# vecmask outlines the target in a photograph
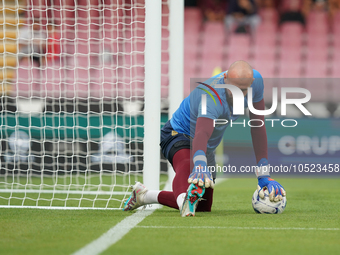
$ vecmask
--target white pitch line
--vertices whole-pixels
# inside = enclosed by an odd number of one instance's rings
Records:
[[[136,226],[136,228],[158,229],[227,229],[248,230],[294,230],[323,231],[339,231],[340,229],[340,228],[308,228],[288,227],[279,228],[271,227],[243,227],[223,226]]]
[[[222,183],[223,182],[227,181],[229,179],[227,178],[217,178],[215,181],[215,185],[218,185]]]
[[[141,210],[126,218],[117,224],[105,233],[100,237],[74,253],[71,255],[96,255],[101,253],[117,242],[125,236],[131,229],[135,227],[146,217],[153,213],[155,209],[159,208],[160,206],[153,205],[152,209],[146,210]],[[217,185],[227,180],[226,178],[220,178],[222,179],[217,179],[215,185]]]
[[[101,253],[117,242],[145,218],[154,212],[154,210],[141,210],[128,217],[127,217],[113,227],[97,239],[87,245],[81,249],[72,254],[74,255],[96,255]]]

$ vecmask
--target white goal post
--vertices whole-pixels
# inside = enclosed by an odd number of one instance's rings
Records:
[[[88,209],[103,209],[120,210],[130,193],[130,188],[137,180],[142,182],[150,189],[160,189],[160,172],[166,170],[166,162],[160,158],[160,127],[170,117],[183,98],[183,54],[184,0],[132,0],[128,1],[116,0],[30,0],[3,0],[1,6],[3,38],[1,77],[2,81],[0,146],[0,208]]]

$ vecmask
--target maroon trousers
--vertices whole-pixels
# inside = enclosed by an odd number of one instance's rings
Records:
[[[174,170],[176,174],[172,184],[173,192],[165,191],[161,191],[158,197],[158,202],[161,204],[172,208],[179,209],[176,200],[179,195],[186,192],[189,186],[188,182],[188,178],[192,170],[191,167],[191,154],[190,149],[182,149],[177,151],[174,156],[172,160]],[[198,206],[196,211],[206,211],[210,212],[213,200],[213,189],[207,188],[203,197],[203,200],[199,202]]]

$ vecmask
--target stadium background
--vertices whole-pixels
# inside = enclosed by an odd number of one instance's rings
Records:
[[[42,165],[46,171],[55,171],[58,164],[58,171],[114,169],[134,171],[142,168],[143,140],[142,117],[138,115],[143,109],[144,78],[143,59],[143,27],[137,22],[144,19],[142,1],[88,1],[84,0],[50,1],[46,0],[18,1],[3,0],[0,52],[2,89],[1,106],[1,174],[12,169],[41,171]],[[239,59],[247,60],[256,69],[260,71],[265,81],[265,101],[271,107],[271,87],[293,86],[306,87],[313,95],[307,108],[313,113],[313,118],[304,118],[296,108],[289,109],[287,118],[296,118],[300,127],[290,131],[280,128],[269,131],[270,160],[274,164],[292,163],[290,159],[300,163],[338,163],[340,152],[339,120],[340,112],[337,97],[340,67],[340,14],[338,1],[301,1],[297,0],[277,1],[255,1],[257,13],[261,20],[253,34],[247,26],[235,27],[227,31],[224,22],[225,15],[230,15],[228,9],[229,1],[186,1],[185,15],[184,58],[184,96],[190,94],[190,77],[209,77],[218,70],[226,70],[231,63]],[[26,57],[21,57],[19,43],[20,29],[27,24],[39,23],[41,30],[48,31],[48,25],[53,24],[52,31],[58,35],[53,43],[57,46],[50,52],[40,54],[47,61],[40,65]],[[224,164],[241,165],[253,165],[254,158],[249,132],[232,129],[226,133],[224,141]],[[168,1],[162,1],[162,124],[168,119],[168,46]],[[21,131],[29,133],[29,139],[22,132],[18,135],[30,140],[30,149],[23,152],[21,161],[14,155],[15,145],[11,145],[11,135]],[[115,145],[105,151],[100,145],[115,123],[136,124],[131,130],[117,127],[115,131],[120,137],[110,136]],[[282,153],[278,145],[287,135],[291,136],[284,146],[294,149],[289,155]],[[161,169],[165,171],[167,166],[163,158]],[[108,155],[119,155],[113,161]],[[132,143],[121,139],[133,139]],[[271,117],[277,118],[279,111]],[[136,155],[132,161],[130,154]]]
[[[252,210],[251,197],[257,185],[257,178],[219,178],[215,188],[213,209],[211,213],[197,213],[196,217],[181,218],[177,210],[165,207],[156,210],[124,236],[126,220],[138,218],[149,210],[133,213],[109,209],[121,209],[123,201],[129,196],[129,187],[136,180],[142,180],[143,152],[144,37],[144,1],[77,0],[0,0],[0,38],[1,90],[0,225],[0,254],[70,254],[81,251],[102,236],[108,236],[109,245],[97,247],[94,253],[113,254],[128,254],[132,252],[143,254],[191,254],[199,249],[200,253],[223,254],[264,254],[274,250],[276,254],[339,254],[339,178],[300,178],[277,178],[287,191],[289,203],[282,215],[258,215]],[[278,23],[282,10],[279,2],[267,0],[258,2],[258,12],[262,19],[253,38],[247,33],[226,33],[222,19],[216,21],[204,19],[201,9],[208,9],[193,1],[186,1],[184,45],[185,77],[185,96],[190,92],[190,77],[210,77],[212,73],[225,69],[236,59],[246,59],[264,75],[266,87],[265,96],[267,105],[271,104],[270,87],[300,86],[310,89],[313,99],[307,106],[314,116],[305,119],[297,109],[289,109],[289,118],[298,119],[299,126],[289,131],[280,127],[268,129],[271,164],[314,162],[339,162],[339,109],[338,105],[339,41],[339,1],[281,1],[303,9],[304,16],[294,14],[300,21]],[[58,47],[47,55],[40,55],[49,60],[40,67],[36,61],[20,58],[18,41],[19,30],[33,21],[46,31],[46,23],[53,23],[56,30],[62,29],[61,41],[56,40]],[[228,164],[254,164],[254,158],[249,131],[229,129],[224,139],[224,155],[221,162]],[[169,50],[168,9],[169,1],[162,1],[162,124],[168,119]],[[294,154],[284,155],[278,148],[279,141],[286,136],[291,136],[284,145]],[[121,235],[111,246],[113,238],[108,233]],[[101,195],[105,190],[119,195]],[[167,176],[161,174],[161,184],[165,183]],[[162,170],[166,170],[166,162],[162,161]],[[70,210],[37,210],[42,208]],[[303,16],[307,25],[300,24]],[[83,170],[89,174],[85,180]],[[224,1],[204,1],[218,3]]]

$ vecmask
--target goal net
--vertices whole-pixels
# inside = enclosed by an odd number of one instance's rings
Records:
[[[159,156],[161,150],[144,151],[146,124],[144,120],[146,112],[145,87],[146,3],[142,0],[123,1],[119,0],[33,0],[23,1],[1,0],[2,45],[1,57],[2,63],[1,132],[0,207],[73,208],[77,209],[92,208],[121,209],[130,192],[129,187],[137,181],[143,181],[144,160],[147,154]],[[168,104],[168,71],[169,5],[168,1],[162,1],[162,61],[161,92],[163,114],[160,119],[163,123],[167,120],[166,111]],[[161,169],[166,171],[166,164],[163,160]],[[159,162],[154,168],[159,168]]]

